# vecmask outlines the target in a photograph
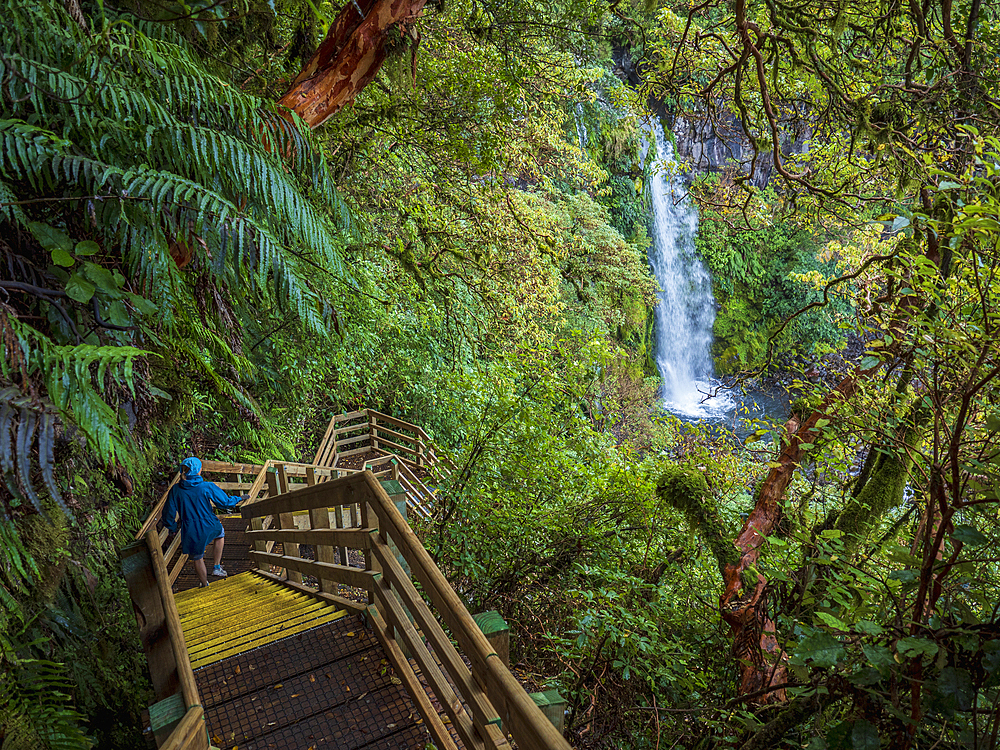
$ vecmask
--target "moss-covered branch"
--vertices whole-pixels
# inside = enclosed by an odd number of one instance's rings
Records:
[[[667,505],[683,513],[688,523],[698,531],[717,560],[720,572],[724,577],[726,565],[736,565],[739,561],[739,555],[721,520],[714,499],[711,495],[708,484],[702,472],[696,469],[669,464],[664,467],[656,488],[657,497]]]
[[[856,487],[852,498],[838,514],[831,514],[823,526],[842,531],[846,551],[854,553],[870,532],[884,517],[887,512],[901,504],[913,462],[911,452],[919,442],[922,435],[922,426],[927,417],[927,411],[917,404],[911,411],[902,438],[902,444],[895,448],[873,446],[869,455],[870,469],[863,483]]]

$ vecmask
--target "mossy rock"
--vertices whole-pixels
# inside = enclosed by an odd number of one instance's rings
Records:
[[[19,532],[27,551],[38,566],[39,574],[34,594],[35,600],[47,602],[51,600],[59,586],[67,563],[70,535],[66,516],[60,512],[53,510],[49,513],[51,519],[41,514],[32,515],[21,520]]]

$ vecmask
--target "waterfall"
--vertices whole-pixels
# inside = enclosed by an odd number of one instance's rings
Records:
[[[584,111],[582,103],[577,103],[574,110],[575,114],[575,121],[580,149],[584,152],[589,142],[589,136],[584,121]]]
[[[707,398],[716,388],[711,354],[712,334],[715,312],[710,275],[695,248],[694,241],[698,226],[698,211],[686,198],[686,187],[678,176],[671,143],[666,138],[659,122],[654,120],[649,130],[656,147],[656,157],[650,182],[653,212],[653,243],[649,251],[650,264],[661,289],[655,311],[656,361],[661,376],[664,405],[670,410],[688,418],[720,418],[732,406],[729,397],[723,394]]]

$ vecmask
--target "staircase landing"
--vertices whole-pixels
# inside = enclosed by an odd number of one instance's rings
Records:
[[[213,745],[246,750],[284,750],[424,748],[430,739],[400,681],[392,675],[380,645],[366,629],[362,619],[249,572],[210,585],[209,589],[192,589],[175,597]]]

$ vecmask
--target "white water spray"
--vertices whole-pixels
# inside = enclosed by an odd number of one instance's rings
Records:
[[[685,198],[686,188],[678,176],[671,143],[667,140],[659,123],[654,120],[650,129],[656,148],[656,161],[653,165],[650,186],[653,210],[654,241],[649,251],[650,262],[661,290],[655,312],[656,359],[663,386],[662,393],[666,408],[684,417],[716,419],[723,418],[733,405],[730,398],[723,393],[713,396],[718,386],[715,380],[711,355],[712,334],[715,312],[710,275],[696,251],[694,240],[698,225],[697,209]]]

